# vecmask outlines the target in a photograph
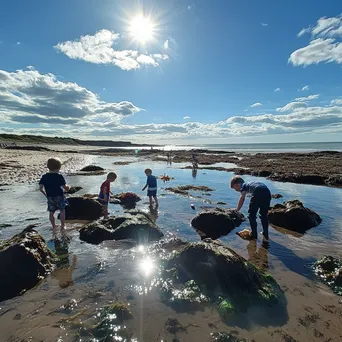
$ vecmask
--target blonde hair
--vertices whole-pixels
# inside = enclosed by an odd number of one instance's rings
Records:
[[[152,170],[148,168],[147,169],[146,168],[144,172],[146,173],[144,174],[152,174]]]
[[[107,176],[107,179],[111,179],[116,180],[117,176],[116,173],[112,172],[109,172]]]
[[[235,176],[231,179],[230,183],[230,187],[232,188],[235,186],[233,185],[239,184],[243,184],[244,182],[243,178],[239,176]]]
[[[48,159],[47,164],[47,168],[51,171],[53,171],[60,170],[62,163],[60,159],[52,157]]]

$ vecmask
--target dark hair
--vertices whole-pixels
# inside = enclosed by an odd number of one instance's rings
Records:
[[[60,159],[58,158],[50,157],[52,158],[49,158],[47,162],[47,166],[50,171],[53,171],[60,170],[60,169],[62,165],[62,163]]]
[[[117,176],[116,173],[112,172],[109,172],[107,176],[107,179],[111,179],[116,180]]]
[[[148,168],[147,169],[146,168],[144,172],[146,173],[144,174],[148,173],[152,174],[152,170]]]
[[[233,188],[235,184],[243,184],[244,182],[243,178],[239,176],[235,176],[231,179],[230,183],[230,187]]]

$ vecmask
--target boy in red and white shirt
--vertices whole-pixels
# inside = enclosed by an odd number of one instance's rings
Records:
[[[102,183],[101,187],[100,188],[100,192],[98,197],[98,201],[104,206],[104,218],[107,218],[108,216],[108,205],[110,197],[110,192],[111,194],[110,187],[110,183],[115,181],[117,177],[117,175],[113,172],[109,172],[111,173],[108,173],[106,181]]]

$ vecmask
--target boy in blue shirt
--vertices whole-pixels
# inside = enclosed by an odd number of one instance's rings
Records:
[[[231,179],[230,184],[231,188],[241,193],[236,210],[239,211],[242,207],[245,200],[246,194],[250,194],[251,198],[248,212],[248,216],[252,231],[250,236],[254,239],[257,239],[257,224],[256,217],[258,210],[261,221],[263,229],[263,234],[264,238],[268,240],[269,237],[268,232],[268,211],[270,206],[271,198],[271,194],[269,189],[264,183],[260,182],[245,182],[240,176],[236,176]]]
[[[55,217],[54,215],[56,210],[60,211],[61,230],[65,230],[65,209],[68,204],[64,194],[64,190],[67,191],[71,188],[66,184],[64,177],[59,173],[62,165],[60,159],[56,158],[48,158],[47,165],[49,172],[43,175],[40,180],[39,184],[40,192],[43,193],[47,200],[49,215],[50,222],[54,231],[56,230]]]
[[[148,188],[147,195],[149,198],[150,205],[151,207],[153,203],[152,200],[153,198],[156,204],[156,207],[158,207],[157,190],[157,181],[156,177],[152,175],[152,171],[151,169],[147,169],[146,168],[145,173],[147,177],[147,181],[146,184],[142,190],[143,191],[147,188]]]

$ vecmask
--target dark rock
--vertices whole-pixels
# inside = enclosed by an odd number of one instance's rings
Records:
[[[202,239],[208,238],[216,239],[229,233],[234,229],[239,226],[245,220],[243,214],[232,209],[212,208],[207,209],[203,209],[191,222],[192,227],[194,227]]]
[[[185,185],[184,186],[174,187],[170,187],[165,189],[166,191],[173,192],[173,193],[185,196],[190,196],[189,191],[199,191],[207,193],[215,190],[206,186],[205,186]],[[210,194],[206,194],[207,196],[209,195],[210,197]]]
[[[89,198],[77,197],[69,197],[68,200],[69,204],[66,208],[66,220],[95,220],[103,216],[103,207],[97,200]]]
[[[146,243],[150,241],[154,241],[159,239],[164,235],[157,226],[152,218],[146,213],[136,211],[132,212],[127,212],[125,216],[114,216],[87,225],[80,230],[80,239],[89,243],[98,244],[106,240],[114,240],[133,239],[141,243]]]
[[[342,176],[340,175],[331,175],[333,176],[329,176],[326,180],[326,183],[327,185],[332,186],[338,187],[342,186]]]
[[[117,165],[122,166],[128,165],[134,162],[132,161],[116,161],[118,162],[113,162],[113,165]]]
[[[12,224],[0,224],[0,229],[11,227],[12,227]]]
[[[280,194],[273,194],[270,196],[274,199],[279,199],[284,197]]]
[[[21,150],[38,151],[51,151],[50,149],[45,147],[39,146],[25,146],[11,145],[6,147],[5,148],[5,149],[14,150]]]
[[[333,289],[334,292],[342,297],[342,260],[339,258],[335,258],[331,256],[324,256],[313,265],[314,272],[320,279]]]
[[[305,207],[301,202],[297,200],[285,202],[282,204],[277,204],[270,209],[268,216],[269,222],[273,225],[295,231],[302,233],[311,228],[316,226],[320,224],[322,220],[318,214],[311,210]]]
[[[274,173],[276,174],[272,174],[269,178],[275,181],[286,182],[296,183],[303,184],[321,185],[325,185],[325,183],[326,177],[320,175],[316,175],[291,173]]]
[[[83,189],[82,187],[77,186],[75,187],[70,187],[69,191],[66,193],[70,194],[73,194]]]
[[[282,291],[272,276],[268,275],[240,256],[231,249],[207,238],[206,242],[192,243],[187,243],[180,252],[173,253],[171,259],[166,262],[163,274],[173,280],[171,282],[165,281],[163,291],[171,298],[178,297],[184,285],[191,282],[191,288],[186,293],[194,292],[197,298],[201,297],[194,289],[197,285],[204,298],[208,298],[212,302],[220,302],[219,306],[223,312],[227,307],[230,312],[234,307],[247,309],[250,305],[264,304],[270,306],[277,304],[284,304],[286,300]]]
[[[103,171],[105,170],[101,167],[94,165],[89,165],[85,167],[80,170],[81,171],[88,172],[99,171]]]
[[[14,236],[10,239],[1,243],[0,248],[0,301],[2,301],[19,295],[32,288],[52,270],[53,266],[54,256],[47,246],[44,239],[34,230],[26,228],[23,232]]]
[[[110,198],[110,203],[115,204],[120,204],[129,209],[131,208],[135,208],[137,201],[138,203],[141,199],[137,194],[130,192],[125,192],[127,193],[122,193],[113,195],[111,199]]]
[[[186,328],[181,325],[179,321],[175,318],[168,318],[166,322],[165,323],[165,330],[172,334],[176,334],[177,333],[186,331]]]

